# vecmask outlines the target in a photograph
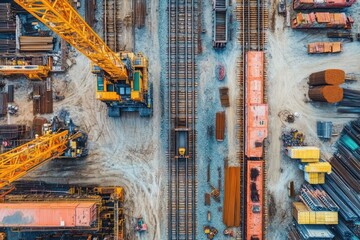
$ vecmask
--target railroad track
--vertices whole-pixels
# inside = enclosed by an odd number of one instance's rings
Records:
[[[238,133],[239,148],[238,157],[241,168],[241,229],[242,239],[246,239],[246,190],[247,182],[246,180],[247,168],[245,152],[245,142],[246,140],[245,135],[246,131],[245,127],[246,111],[245,107],[246,103],[246,53],[249,51],[263,51],[266,43],[266,31],[268,24],[268,14],[266,2],[265,0],[237,0],[237,4],[236,13],[237,19],[240,23],[240,31],[238,40],[242,48],[242,53],[239,60],[238,66],[240,70],[238,76],[238,81],[240,88],[240,92],[237,103],[237,113],[239,117],[237,122],[239,126]],[[264,97],[266,94],[266,88],[264,85]],[[266,199],[265,199],[263,208],[266,204]],[[266,226],[266,219],[263,224]],[[264,101],[266,104],[266,97],[265,97]],[[267,179],[265,175],[263,179]]]
[[[196,85],[197,73],[195,60],[197,53],[197,34],[198,19],[197,14],[198,10],[197,0],[169,0],[168,3],[168,64],[168,77],[169,83],[168,87],[169,101],[168,109],[169,113],[169,145],[168,172],[169,176],[168,209],[168,239],[196,239],[196,153],[195,149],[196,133],[195,129],[196,109]],[[176,158],[175,133],[174,129],[180,127],[189,129],[188,134],[188,158]]]
[[[120,40],[119,35],[121,31],[122,26],[121,23],[120,10],[121,6],[119,2],[115,0],[104,0],[103,4],[104,8],[104,28],[103,26],[104,34],[104,38],[105,42],[109,48],[115,52],[119,52]]]

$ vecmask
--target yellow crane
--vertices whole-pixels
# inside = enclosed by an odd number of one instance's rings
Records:
[[[18,61],[16,60],[12,62],[12,65],[0,65],[0,75],[8,76],[13,75],[19,74],[24,75],[30,79],[31,80],[41,80],[45,79],[48,75],[52,67],[52,59],[50,56],[48,59],[48,64],[44,66],[38,65],[31,65],[29,64],[25,61]]]
[[[122,111],[138,111],[141,116],[147,117],[152,115],[152,102],[151,85],[148,80],[148,60],[140,53],[136,54],[124,51],[119,53],[113,52],[96,33],[84,20],[70,4],[67,0],[16,0],[14,1],[26,10],[53,31],[90,59],[95,64],[93,71],[97,76],[97,83],[96,98],[106,103],[108,107],[108,115],[111,117],[119,117]]]

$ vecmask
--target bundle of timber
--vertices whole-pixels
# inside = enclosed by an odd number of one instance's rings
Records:
[[[42,136],[43,134],[43,126],[46,122],[47,124],[47,119],[42,117],[35,117],[33,120],[33,126],[34,134],[39,135],[37,136]]]
[[[309,54],[324,53],[340,53],[342,50],[342,43],[340,42],[315,42],[313,43],[309,43],[307,47],[308,48],[308,52]]]
[[[219,89],[220,97],[221,105],[224,107],[228,107],[230,106],[229,97],[228,91],[229,91],[228,87],[222,87],[220,88]]]
[[[329,69],[319,72],[312,73],[309,78],[309,85],[313,86],[324,85],[337,85],[341,84],[345,82],[345,73],[343,70],[337,69]]]
[[[236,227],[240,225],[240,171],[240,167],[225,167],[225,182],[224,186],[225,190],[223,213],[223,220],[224,224],[228,227]]]
[[[224,140],[225,130],[225,113],[224,111],[222,112],[217,112],[216,115],[216,140],[218,141],[222,141]]]
[[[53,49],[53,37],[42,37],[24,36],[20,36],[20,51],[52,51]]]
[[[308,93],[311,100],[316,101],[332,103],[340,102],[343,98],[343,89],[338,86],[331,86],[328,85],[324,86],[320,86],[309,89]]]
[[[51,81],[46,81],[48,82],[43,82],[34,84],[33,87],[33,113],[34,115],[39,114],[52,113],[53,111],[53,96],[52,98],[53,93],[52,92]]]
[[[145,23],[146,9],[146,1],[144,0],[135,0],[135,9],[134,13],[135,25],[137,28],[141,28],[144,27]]]
[[[0,39],[0,53],[15,53],[16,49],[16,41],[10,38],[11,39]],[[1,28],[0,26],[0,30],[1,32]],[[0,24],[1,26],[1,22]]]

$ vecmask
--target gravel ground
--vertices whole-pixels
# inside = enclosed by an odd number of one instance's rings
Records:
[[[334,139],[329,142],[321,142],[316,135],[316,120],[323,120],[332,121],[338,129],[354,116],[336,114],[335,106],[324,104],[308,102],[307,93],[307,85],[308,77],[311,73],[330,68],[337,68],[342,69],[347,73],[360,73],[359,60],[360,50],[358,42],[344,43],[344,49],[342,53],[333,55],[307,55],[306,43],[318,41],[330,41],[326,37],[326,30],[317,30],[305,31],[293,30],[284,26],[284,19],[275,12],[276,6],[274,2],[269,11],[271,21],[269,25],[274,27],[269,31],[268,38],[267,58],[268,64],[268,100],[270,111],[269,121],[270,125],[267,150],[268,172],[269,218],[268,239],[285,239],[287,232],[286,230],[292,220],[291,213],[291,202],[294,200],[287,197],[287,185],[289,181],[295,181],[297,189],[304,180],[302,172],[297,167],[297,163],[281,155],[281,147],[280,138],[283,127],[297,128],[306,134],[306,142],[320,147],[323,159],[328,158],[333,150]],[[281,122],[277,114],[283,110],[289,110],[300,114],[293,125]],[[357,3],[346,11],[359,21],[360,3]],[[359,82],[344,85],[356,89],[360,89]],[[353,29],[358,33],[358,22]]]
[[[197,126],[197,155],[198,173],[197,177],[198,187],[197,216],[198,220],[197,227],[197,239],[207,239],[203,231],[203,226],[209,225],[215,227],[220,232],[216,239],[223,239],[222,231],[226,228],[222,221],[222,211],[218,211],[218,207],[223,208],[224,168],[224,158],[229,158],[229,165],[237,165],[236,152],[237,152],[236,131],[236,95],[238,91],[236,69],[237,58],[241,53],[236,41],[229,42],[224,50],[219,50],[215,51],[212,46],[212,1],[202,1],[203,13],[202,20],[203,24],[202,28],[206,29],[206,33],[201,35],[202,39],[203,53],[198,56],[198,67],[199,81],[198,85]],[[209,183],[218,188],[218,168],[221,169],[222,186],[221,187],[221,202],[218,203],[211,199],[211,206],[204,206],[204,194],[211,191],[210,185],[207,182],[207,168],[210,160],[211,178]],[[215,138],[215,114],[219,111],[226,111],[226,132],[224,142],[217,142]],[[226,109],[221,106],[218,89],[221,85],[229,87],[230,107]],[[226,77],[223,82],[218,81],[215,75],[215,67],[219,62],[224,64],[226,69]],[[212,126],[214,131],[212,137],[207,134],[207,126]],[[207,222],[207,211],[211,211],[211,221]],[[233,29],[237,29],[234,23]]]

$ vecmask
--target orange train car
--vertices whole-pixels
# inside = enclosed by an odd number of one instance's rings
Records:
[[[0,227],[26,227],[59,229],[67,227],[77,227],[90,228],[97,218],[97,207],[96,202],[18,202],[14,203],[0,203]]]
[[[246,230],[246,239],[252,239],[263,240],[263,212],[264,214],[263,207],[263,171],[264,173],[263,165],[263,161],[247,161],[247,195],[246,193],[247,199],[247,207]]]
[[[263,103],[264,95],[264,53],[261,51],[248,51],[246,57],[246,129],[245,154],[248,158],[258,158],[262,157],[263,153],[263,140],[267,137],[268,131],[267,127],[268,123],[268,105]]]

